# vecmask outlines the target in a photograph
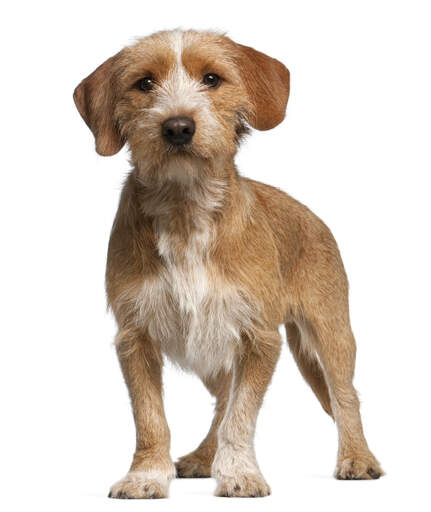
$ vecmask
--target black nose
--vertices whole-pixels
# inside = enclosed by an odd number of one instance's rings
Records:
[[[189,117],[183,116],[177,116],[166,119],[162,124],[162,134],[167,141],[171,144],[176,145],[181,145],[186,144],[190,142],[195,132],[195,123],[193,119]]]

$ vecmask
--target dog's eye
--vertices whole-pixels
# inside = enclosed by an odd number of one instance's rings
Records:
[[[211,88],[217,88],[220,84],[222,80],[221,79],[217,74],[213,73],[208,73],[203,76],[202,82],[206,85]]]
[[[151,77],[147,76],[149,77],[145,77],[137,82],[137,85],[138,89],[144,92],[147,92],[153,89],[154,81]]]

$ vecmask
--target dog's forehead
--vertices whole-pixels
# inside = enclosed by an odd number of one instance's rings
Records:
[[[201,58],[203,60],[212,60],[228,59],[232,51],[232,43],[225,35],[214,32],[202,32],[191,30],[185,31],[177,30],[159,32],[137,40],[133,45],[127,47],[127,57],[134,61],[141,60],[168,65],[183,64],[185,59]]]

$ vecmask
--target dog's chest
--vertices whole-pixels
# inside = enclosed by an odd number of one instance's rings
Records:
[[[223,369],[229,372],[241,341],[241,333],[250,331],[252,319],[251,308],[243,293],[236,287],[221,280],[213,264],[208,261],[206,252],[209,242],[210,232],[200,231],[191,236],[186,246],[181,246],[177,237],[161,232],[158,238],[158,250],[163,262],[162,268],[158,274],[143,283],[139,304],[140,321],[144,324],[153,340],[160,343],[163,352],[172,360],[184,368],[195,372],[203,377],[213,375]]]

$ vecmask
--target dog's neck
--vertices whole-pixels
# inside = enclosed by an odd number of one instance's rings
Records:
[[[137,185],[137,192],[140,211],[151,223],[158,242],[160,253],[171,251],[173,245],[179,254],[183,248],[198,240],[197,250],[204,250],[209,246],[217,225],[242,202],[241,195],[242,189],[239,177],[232,159],[221,160],[217,162],[211,161],[202,161],[196,162],[200,167],[193,168],[189,160],[182,169],[176,161],[168,167],[150,171],[136,164],[134,174]],[[169,241],[169,251],[167,247]]]
[[[135,164],[135,177],[139,185],[139,199],[142,212],[147,216],[154,218],[160,218],[179,217],[186,221],[198,220],[201,215],[212,215],[220,212],[235,188],[238,181],[238,175],[232,158],[221,158],[213,160],[208,160],[193,158],[172,158],[161,167],[148,169],[145,165],[139,162]]]

